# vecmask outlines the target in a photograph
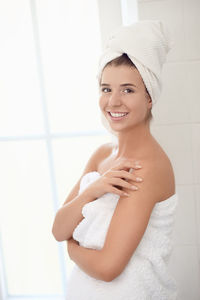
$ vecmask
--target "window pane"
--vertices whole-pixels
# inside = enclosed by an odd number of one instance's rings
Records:
[[[18,295],[56,294],[61,293],[61,276],[57,245],[51,233],[52,221],[54,217],[53,204],[47,157],[47,152],[45,142],[41,141],[27,142],[0,142],[0,180],[1,184],[0,195],[0,220],[2,245],[5,265],[6,269],[6,276],[9,294]]]
[[[13,135],[39,134],[44,132],[41,105],[39,86],[37,75],[37,70],[35,52],[35,47],[33,39],[33,35],[32,24],[29,1],[25,0],[8,0],[6,1],[0,1],[0,47],[1,51],[0,60],[0,99],[1,104],[0,115],[0,136]]]
[[[100,42],[99,23],[97,5],[97,1],[91,0],[84,1],[64,0],[42,0],[44,1],[37,0],[37,7],[41,49],[45,78],[46,93],[48,101],[48,108],[50,120],[51,132],[68,132],[90,130],[94,128],[101,131],[101,127],[98,105],[98,88],[96,76],[97,70],[98,60],[100,53]]]
[[[121,0],[121,6],[122,22],[124,26],[126,26],[130,25],[134,22],[138,21],[138,4],[137,6],[138,1],[136,0]]]

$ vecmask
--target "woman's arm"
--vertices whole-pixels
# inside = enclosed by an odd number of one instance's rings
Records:
[[[101,270],[103,256],[102,255],[102,251],[100,250],[91,249],[80,246],[78,242],[72,238],[67,241],[67,243],[68,253],[71,259],[86,273],[90,276],[100,280],[107,281],[105,277],[105,275],[102,269]]]
[[[141,170],[141,175],[144,179],[144,182],[141,188],[135,193],[129,191],[130,197],[120,197],[111,220],[108,230],[103,248],[100,250],[96,250],[85,248],[80,246],[74,240],[68,241],[69,245],[68,251],[71,258],[84,272],[91,276],[104,281],[111,281],[118,276],[124,269],[140,242],[148,224],[151,213],[155,204],[162,199],[163,177],[160,171],[160,167],[156,168],[155,164]]]
[[[135,175],[130,173],[123,169],[137,168],[135,169],[141,168],[133,161],[123,159],[122,161],[117,161],[114,168],[110,169],[89,185],[83,192],[61,207],[57,213],[54,222],[52,231],[54,236],[56,240],[61,241],[68,240],[72,235],[74,229],[83,218],[82,213],[82,209],[85,204],[94,200],[106,193],[115,193],[119,195],[124,195],[124,193],[121,189],[116,187],[125,187],[131,189],[135,188],[129,183],[124,179],[130,179],[137,182]],[[80,180],[76,187],[76,193],[78,193],[79,186]]]
[[[70,239],[72,235],[74,229],[83,218],[82,211],[83,206],[87,203],[91,201],[96,200],[88,193],[87,189],[81,193],[81,194],[77,196],[69,202],[64,205],[60,208],[56,214],[53,225],[52,232],[57,241],[62,241]]]

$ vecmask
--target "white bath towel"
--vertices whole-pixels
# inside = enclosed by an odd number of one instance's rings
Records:
[[[168,267],[169,259],[173,249],[171,235],[173,231],[174,219],[178,198],[176,193],[164,201],[156,204],[153,210],[147,227],[141,241],[126,267],[120,275],[110,282],[101,281],[89,276],[76,265],[71,272],[67,287],[67,300],[109,300],[113,299],[118,300],[176,300],[178,294],[176,282],[169,272]],[[80,245],[87,248],[100,249],[103,247],[109,225],[119,198],[118,194],[106,193],[101,197],[84,205],[82,211],[84,218],[77,226],[73,233],[73,238],[78,241]],[[80,185],[80,193],[91,183],[101,175],[97,172],[89,172],[83,176]]]
[[[123,26],[119,27],[113,32],[111,34],[106,44],[105,49],[102,54],[99,61],[99,67],[97,77],[100,81],[102,71],[106,64],[115,58],[120,56],[125,52],[137,68],[152,99],[152,103],[155,104],[159,98],[162,88],[161,72],[163,65],[166,60],[167,54],[172,47],[174,43],[172,39],[172,35],[170,32],[168,26],[159,20],[142,20],[134,23],[128,26]]]

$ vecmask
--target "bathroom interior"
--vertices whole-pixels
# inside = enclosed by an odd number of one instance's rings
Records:
[[[98,59],[109,33],[120,25],[127,25],[140,20],[161,20],[167,24],[173,36],[174,44],[163,67],[163,87],[160,99],[152,109],[153,119],[151,126],[151,131],[168,155],[173,165],[179,202],[173,234],[173,249],[169,265],[169,270],[177,282],[180,292],[178,300],[200,300],[200,101],[199,97],[200,93],[200,4],[200,0],[23,0],[0,0],[0,66],[0,183],[0,300],[64,300],[67,292],[67,281],[74,265],[67,253],[66,242],[56,242],[51,231],[52,222],[56,212],[81,174],[88,158],[99,145],[113,140],[113,136],[102,126],[98,105],[98,87],[96,78]],[[75,152],[78,159],[72,159]]]

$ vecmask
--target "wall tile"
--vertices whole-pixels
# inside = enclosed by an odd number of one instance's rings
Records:
[[[200,122],[200,103],[199,99],[200,89],[199,81],[200,73],[200,61],[196,61],[192,62],[188,62],[170,63],[164,64],[162,74],[163,87],[162,89],[161,96],[157,103],[153,106],[152,111],[153,115],[155,119],[155,124],[185,123]]]
[[[183,123],[186,122],[188,123],[190,120],[190,116],[188,108],[188,105],[191,106],[191,99],[188,99],[187,83],[187,75],[188,63],[168,63],[163,66],[162,78],[163,86],[161,96],[157,103],[153,106],[152,111],[155,120],[155,124]]]
[[[192,122],[199,122],[200,124],[200,102],[199,98],[200,92],[200,86],[199,82],[200,74],[200,60],[198,61],[192,61],[188,62],[185,66],[186,78],[185,84],[186,82],[185,88],[184,85],[184,81],[182,86],[184,89],[185,95],[187,98],[187,106],[189,114],[189,120]]]
[[[191,134],[192,130],[191,125],[186,124],[178,125],[180,124],[172,125],[156,125],[152,123],[151,126],[151,130],[152,134],[163,148],[167,154],[171,161],[174,169],[176,184],[193,184],[193,179],[192,158],[192,139]]]
[[[183,0],[183,8],[184,6],[183,13],[184,25],[185,41],[186,39],[185,46],[185,58],[188,59],[200,59],[200,36],[199,32],[200,24],[200,17],[199,19],[200,11],[200,1],[198,0]]]
[[[198,257],[198,267],[200,271],[200,246],[198,243],[197,247]],[[199,283],[200,281],[200,275],[199,277]],[[200,299],[200,298],[199,297],[199,299]]]
[[[197,234],[196,217],[196,202],[194,192],[194,186],[190,185],[178,185],[177,188],[176,186],[179,199],[177,210],[175,218],[175,224],[173,234],[173,243],[174,245],[185,244],[191,244],[196,245]]]
[[[175,1],[171,0],[166,1],[152,1],[138,2],[138,16],[139,20],[148,19],[154,20],[157,19],[161,20],[168,25],[170,31],[171,31],[174,42],[173,50],[172,48],[168,55],[167,61],[181,61],[185,59],[185,34],[183,28],[184,28],[183,15],[183,0],[177,0]]]
[[[200,279],[200,275],[198,261],[197,246],[187,245],[189,246],[175,246],[170,261],[169,266],[169,270],[172,275],[176,280],[179,288],[179,295],[178,300],[200,300],[200,284],[199,286]]]
[[[200,185],[195,185],[194,190],[195,194],[196,208],[196,215],[197,225],[196,223],[197,231],[197,244],[199,247],[200,249]],[[199,254],[199,263],[200,261],[200,251],[198,252]]]
[[[193,161],[193,165],[194,179],[194,183],[200,183],[200,124],[193,124],[192,127],[192,148],[193,156],[192,154]]]

